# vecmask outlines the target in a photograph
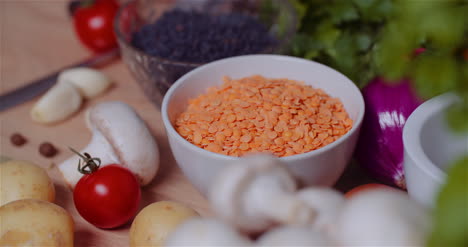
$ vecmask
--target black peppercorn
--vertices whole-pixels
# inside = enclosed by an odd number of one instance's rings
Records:
[[[24,145],[27,141],[22,135],[18,133],[13,133],[15,134],[11,135],[10,139],[11,143],[15,145],[16,146],[20,146]]]
[[[58,151],[51,143],[47,142],[44,142],[40,144],[39,149],[39,153],[45,157],[51,157],[55,156],[58,152]]]

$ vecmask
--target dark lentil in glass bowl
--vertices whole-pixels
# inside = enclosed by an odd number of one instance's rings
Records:
[[[230,56],[265,53],[284,53],[290,40],[294,34],[297,22],[296,14],[293,7],[286,0],[134,0],[123,5],[116,16],[115,25],[115,30],[123,59],[132,74],[148,98],[159,107],[166,92],[175,81],[189,71],[205,63]]]

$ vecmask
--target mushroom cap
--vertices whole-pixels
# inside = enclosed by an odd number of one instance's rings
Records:
[[[187,220],[178,226],[168,237],[164,246],[248,246],[252,245],[251,241],[238,233],[235,229],[224,223],[218,220],[209,218],[194,217]]]
[[[364,191],[354,196],[347,201],[340,216],[337,226],[336,239],[344,246],[351,244],[362,246],[382,246],[386,245],[399,246],[423,246],[431,225],[429,214],[424,207],[414,201],[403,191],[383,189],[376,189],[374,190]]]
[[[111,101],[98,104],[89,111],[87,123],[92,130],[100,132],[105,138],[111,146],[120,163],[120,165],[132,171],[136,176],[141,186],[151,182],[158,170],[159,166],[159,152],[157,144],[153,136],[147,127],[145,123],[129,104],[118,101]]]
[[[301,226],[281,226],[273,229],[262,235],[256,242],[257,246],[319,246],[336,246],[329,237],[325,234],[317,230],[313,229],[309,227]]]
[[[257,232],[262,231],[270,226],[273,222],[271,219],[264,215],[251,205],[265,199],[260,197],[267,197],[270,192],[275,193],[277,188],[287,192],[292,192],[296,190],[296,185],[295,181],[281,161],[272,155],[264,154],[257,154],[253,155],[249,155],[235,161],[222,171],[215,180],[209,194],[210,201],[214,209],[219,216],[243,230],[249,232]],[[272,179],[273,185],[268,192],[262,193],[263,188],[258,188],[253,191],[252,184],[259,180],[267,181]],[[250,201],[255,200],[255,202]],[[275,205],[270,206],[275,207]]]
[[[156,141],[142,119],[138,115],[130,106],[122,102],[116,101],[112,101],[98,104],[86,112],[86,124],[93,134],[91,141],[80,153],[88,152],[93,157],[101,158],[101,166],[113,164],[117,164],[130,170],[136,177],[142,186],[150,183],[158,171],[159,165],[159,152]],[[73,156],[61,163],[58,167],[68,185],[73,188],[83,175],[76,169],[80,158],[77,154]]]

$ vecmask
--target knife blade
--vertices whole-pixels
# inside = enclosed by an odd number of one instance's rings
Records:
[[[26,85],[13,90],[0,96],[0,112],[30,100],[39,95],[43,93],[53,86],[56,82],[57,78],[61,71],[72,68],[77,67],[92,67],[96,68],[104,65],[111,61],[119,55],[119,50],[120,49],[116,48],[107,52],[99,54],[85,60],[69,66],[65,67],[58,71],[50,74],[44,77],[27,84]]]

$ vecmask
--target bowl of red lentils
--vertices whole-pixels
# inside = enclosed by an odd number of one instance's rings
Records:
[[[116,17],[114,27],[123,60],[147,97],[159,108],[164,95],[174,82],[184,74],[199,66],[212,61],[233,56],[250,54],[271,53],[285,53],[289,47],[289,43],[296,32],[297,22],[297,17],[295,9],[289,1],[280,0],[137,0],[132,0],[122,5]]]
[[[364,113],[364,102],[360,91],[350,79],[330,67],[305,59],[280,55],[244,55],[218,60],[199,67],[182,76],[167,92],[162,103],[161,113],[172,152],[179,166],[192,183],[206,196],[211,184],[211,179],[231,161],[243,156],[255,153],[268,153],[281,159],[302,184],[309,185],[332,186],[339,178],[350,160],[355,147]]]

